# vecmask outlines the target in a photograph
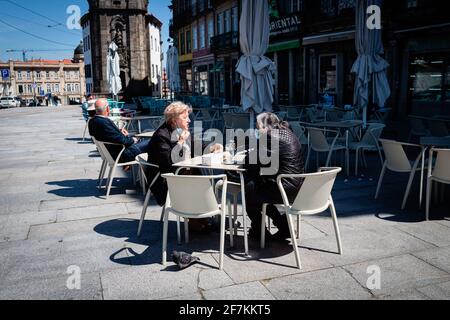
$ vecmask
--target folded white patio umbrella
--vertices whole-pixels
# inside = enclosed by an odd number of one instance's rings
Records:
[[[122,84],[120,76],[120,59],[119,55],[117,51],[118,49],[117,45],[112,41],[108,48],[107,63],[107,78],[109,86],[110,92],[114,96],[115,100],[122,88]]]

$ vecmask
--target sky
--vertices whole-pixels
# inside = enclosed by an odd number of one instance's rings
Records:
[[[22,60],[22,52],[7,53],[8,49],[19,50],[27,49],[38,50],[50,50],[38,52],[27,52],[27,59],[72,59],[73,51],[82,40],[82,30],[70,30],[66,22],[73,20],[73,11],[66,13],[71,6],[77,6],[82,17],[88,10],[88,0],[0,0],[0,61],[15,60]],[[168,25],[172,15],[168,8],[171,0],[149,0],[149,11],[163,23],[162,38],[164,42],[163,52],[167,52]]]

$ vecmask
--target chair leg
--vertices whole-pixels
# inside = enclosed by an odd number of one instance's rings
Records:
[[[160,222],[163,222],[165,209],[165,204],[162,208],[160,220]]]
[[[378,183],[377,190],[376,189],[375,199],[379,199],[378,198],[382,183],[387,167],[387,163],[385,162],[382,168]]]
[[[331,158],[332,156],[333,150],[330,150],[328,154],[326,162],[325,167],[329,167],[330,165]]]
[[[116,170],[115,166],[113,166],[110,171],[110,174],[108,182],[107,189],[106,199],[110,198],[109,197],[110,191],[111,191],[112,183],[114,178],[115,168]]]
[[[264,203],[262,209],[261,226],[260,245],[261,249],[264,249],[265,247],[265,227],[266,213],[268,204],[266,203]]]
[[[345,151],[346,159],[346,166],[347,176],[351,175],[350,174],[350,162],[349,158],[350,158],[349,150],[348,147]]]
[[[237,195],[235,195],[233,196],[234,216],[234,235],[236,235],[237,237],[238,231],[237,219],[238,215],[238,202]]]
[[[419,206],[421,209],[423,197],[423,192],[424,176],[425,158],[425,154],[422,154],[421,163],[420,180],[420,184],[419,201]]]
[[[151,195],[151,190],[149,189],[146,195],[145,200],[144,202],[142,211],[139,225],[138,229],[137,236],[140,237],[142,228],[146,213],[148,205],[149,200]]]
[[[85,139],[88,126],[88,122],[86,122],[85,128],[83,133],[83,137],[82,141],[85,142]]]
[[[343,252],[342,245],[339,227],[338,224],[336,212],[333,200],[331,200],[330,209],[332,217],[334,227],[335,231],[336,238],[338,247],[338,251],[342,256]]]
[[[231,209],[231,203],[228,199],[227,202],[227,212],[229,220],[229,225],[230,241],[230,245],[233,249],[234,245],[234,232],[233,217]]]
[[[181,217],[177,216],[177,241],[178,245],[181,245],[181,237],[180,222],[180,218]]]
[[[287,212],[286,215],[289,228],[292,242],[292,244],[295,254],[297,266],[300,269],[302,269],[301,261],[298,248],[297,239],[295,236],[294,228],[292,219],[292,215]]]
[[[299,215],[301,214],[297,215],[297,238],[300,242],[301,238],[300,239],[301,231],[301,215]]]
[[[220,235],[220,247],[219,266],[219,270],[223,270],[224,251],[225,233],[225,224],[226,216],[224,212],[221,215]]]
[[[101,185],[103,181],[105,170],[106,172],[107,162],[105,161],[103,161],[101,167],[98,178],[98,187],[101,187]]]
[[[433,182],[429,177],[427,180],[426,201],[426,221],[430,220],[429,219],[429,211],[430,201],[432,190],[432,182]]]
[[[309,146],[307,153],[307,157],[305,163],[305,169],[308,170],[310,157],[311,152],[311,148]]]
[[[166,265],[167,257],[167,242],[168,224],[168,212],[164,212],[164,217],[163,234],[162,253],[162,265],[164,266]]]
[[[188,244],[189,242],[189,219],[184,218],[186,219],[184,219],[184,223],[185,239],[185,243]]]
[[[356,178],[358,176],[358,172],[359,158],[359,150],[361,149],[357,148],[356,151],[355,166],[355,174]]]
[[[407,186],[403,200],[402,205],[402,209],[401,207],[402,211],[406,206],[407,199],[409,195],[412,184],[416,171],[413,169],[410,174],[410,175]]]

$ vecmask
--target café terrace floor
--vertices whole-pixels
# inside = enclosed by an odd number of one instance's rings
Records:
[[[362,169],[363,177],[339,175],[333,192],[343,243],[344,254],[339,256],[329,213],[304,218],[300,251],[304,270],[296,269],[292,248],[289,244],[269,243],[267,249],[259,250],[259,243],[250,241],[250,257],[243,257],[243,241],[241,232],[235,249],[226,251],[223,271],[218,270],[218,232],[205,235],[191,234],[191,244],[176,246],[175,220],[170,222],[169,253],[174,249],[193,253],[201,258],[201,263],[179,272],[172,262],[165,268],[160,264],[162,227],[159,221],[160,208],[153,204],[149,207],[141,239],[137,239],[136,232],[144,198],[122,171],[123,178],[115,181],[112,196],[105,201],[104,191],[95,188],[101,162],[93,143],[80,141],[85,124],[78,106],[67,106],[59,108],[29,108],[0,110],[2,124],[0,131],[0,299],[213,299],[226,300],[255,299],[450,299],[450,224],[448,200],[432,205],[432,221],[424,222],[424,209],[418,208],[418,179],[414,185],[406,210],[399,209],[408,176],[389,174],[379,201],[373,199],[380,166],[375,154],[370,156],[368,169]],[[69,290],[66,285],[71,276],[70,266],[78,266],[81,273],[81,289]],[[373,265],[380,268],[380,288],[366,285],[373,282]]]

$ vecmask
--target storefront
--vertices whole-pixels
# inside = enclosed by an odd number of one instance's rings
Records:
[[[180,62],[179,65],[180,74],[181,86],[181,92],[182,94],[191,95],[193,91],[192,82],[192,62],[190,61],[186,61],[184,62]]]
[[[275,79],[275,97],[274,95],[275,104],[285,105],[300,104],[303,96],[302,87],[303,71],[302,73],[303,61],[300,39],[302,20],[300,12],[292,12],[292,8],[287,8],[284,1],[272,1],[270,15],[270,45],[266,54],[275,64],[277,68]]]
[[[399,81],[399,94],[398,99],[399,111],[399,116],[403,118],[410,114],[426,116],[445,115],[450,116],[450,24],[445,27],[439,26],[432,26],[424,27],[419,30],[409,29],[394,32],[397,46],[396,56],[400,55],[403,59],[396,59],[393,66],[395,69],[394,77]]]
[[[213,77],[214,87],[214,97],[224,97],[227,104],[240,105],[240,77],[236,70],[236,66],[239,58],[239,54],[235,52],[225,55],[219,55],[217,58],[216,63],[211,71],[211,76]]]
[[[194,53],[193,68],[193,91],[195,95],[214,96],[213,81],[213,77],[211,77],[215,65],[214,56],[213,54],[197,57]]]
[[[303,85],[305,94],[305,103],[317,103],[337,106],[342,107],[348,104],[353,104],[354,88],[354,76],[351,72],[352,67],[357,57],[354,39],[355,34],[354,30],[310,36],[303,37],[305,69],[305,81]]]

